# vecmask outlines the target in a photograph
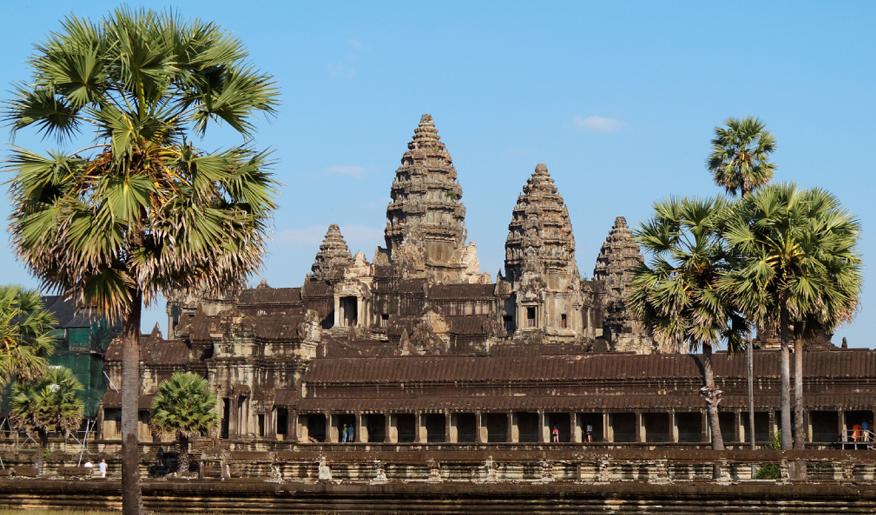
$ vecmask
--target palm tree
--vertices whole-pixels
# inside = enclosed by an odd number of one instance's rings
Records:
[[[728,118],[725,122],[725,127],[716,127],[712,145],[712,151],[707,161],[707,166],[712,173],[715,182],[732,196],[738,192],[743,199],[753,190],[768,183],[773,176],[774,166],[768,159],[775,147],[775,140],[771,133],[767,131],[763,122],[753,116],[740,119]],[[751,449],[755,449],[755,418],[754,395],[753,343],[749,341],[745,343],[748,374],[749,432]]]
[[[769,160],[769,156],[775,148],[775,140],[771,133],[766,130],[764,122],[754,117],[747,117],[742,119],[728,118],[725,122],[726,127],[716,127],[712,145],[712,151],[707,161],[708,168],[712,173],[715,182],[726,189],[733,196],[738,192],[744,197],[759,187],[768,183],[773,176],[774,166]]]
[[[740,256],[741,265],[721,279],[721,289],[739,305],[744,314],[760,326],[778,327],[781,345],[782,419],[782,449],[791,449],[790,366],[790,343],[795,343],[795,385],[796,447],[802,448],[805,441],[803,418],[803,342],[810,333],[819,329],[831,331],[839,324],[851,319],[856,309],[861,286],[861,259],[856,249],[860,225],[840,204],[835,197],[821,189],[799,190],[793,183],[766,186],[744,200],[735,215],[728,223],[725,235],[728,242]]]
[[[248,139],[253,129],[252,115],[273,112],[278,95],[272,78],[249,65],[243,45],[215,24],[198,21],[187,23],[173,15],[121,8],[96,23],[74,17],[65,18],[61,28],[38,46],[31,60],[32,81],[19,87],[5,114],[15,131],[31,126],[62,141],[84,134],[94,137],[93,146],[73,151],[42,154],[19,148],[12,150],[12,241],[21,259],[49,287],[111,319],[123,321],[122,440],[124,513],[141,512],[136,424],[139,388],[139,340],[141,307],[170,291],[220,291],[237,284],[260,266],[270,214],[273,209],[274,182],[267,170],[266,154],[245,144],[209,153],[198,149],[186,135],[204,136],[211,123],[225,124]]]
[[[174,434],[177,439],[179,459],[179,471],[184,474],[189,472],[188,442],[191,437],[205,435],[217,426],[218,418],[215,410],[216,404],[216,397],[210,389],[207,380],[193,373],[176,372],[171,378],[160,385],[158,393],[153,402],[150,423],[156,433]]]
[[[44,374],[48,363],[46,358],[53,353],[55,340],[52,332],[57,321],[53,315],[45,309],[41,297],[36,291],[26,290],[16,286],[0,286],[0,389],[13,380],[26,381],[34,380]]]
[[[720,233],[721,221],[728,215],[729,205],[722,199],[698,200],[683,199],[656,203],[654,217],[644,223],[636,233],[636,238],[650,258],[635,274],[629,299],[631,310],[642,318],[653,337],[660,342],[675,345],[686,344],[691,352],[702,350],[702,362],[704,386],[701,390],[708,409],[713,449],[724,450],[724,445],[718,416],[721,391],[717,388],[712,361],[713,347],[718,346],[722,340],[727,340],[729,349],[734,350],[739,346],[747,328],[745,321],[726,303],[717,290],[717,279],[733,265],[732,256],[728,253]]]
[[[55,432],[66,435],[78,428],[82,422],[84,405],[78,394],[83,388],[70,369],[55,366],[50,368],[42,378],[31,382],[18,382],[13,385],[10,403],[10,418],[17,429],[23,429],[29,434],[37,434],[41,453],[37,454],[37,470],[41,469],[43,452],[47,447],[49,434]]]

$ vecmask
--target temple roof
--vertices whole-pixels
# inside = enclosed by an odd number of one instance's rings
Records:
[[[342,274],[344,268],[352,264],[353,260],[352,255],[341,233],[339,226],[335,224],[331,224],[328,228],[327,232],[320,246],[311,269],[311,277],[318,279],[329,279]]]
[[[506,242],[505,270],[507,276],[513,280],[519,278],[525,269],[535,268],[535,271],[564,270],[577,272],[575,261],[575,243],[567,207],[545,165],[540,163],[525,184],[514,208]]]

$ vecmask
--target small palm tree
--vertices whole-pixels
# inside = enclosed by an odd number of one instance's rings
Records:
[[[726,127],[716,127],[712,145],[712,151],[707,161],[707,165],[716,183],[723,187],[732,195],[739,193],[743,196],[768,183],[773,176],[774,166],[768,159],[775,147],[775,140],[771,133],[767,131],[763,122],[755,117],[747,117],[742,119],[728,118],[725,122]]]
[[[221,291],[238,284],[260,266],[273,199],[274,183],[267,169],[266,154],[245,144],[213,152],[200,151],[187,136],[192,133],[202,138],[211,124],[220,122],[249,139],[253,129],[252,118],[257,113],[273,113],[278,96],[273,78],[252,68],[240,42],[213,23],[186,22],[173,15],[121,8],[97,23],[71,16],[36,51],[30,62],[33,78],[18,87],[5,115],[15,131],[31,127],[62,142],[80,134],[95,138],[92,146],[79,150],[42,153],[16,148],[11,155],[12,241],[21,259],[48,286],[111,319],[124,321],[122,361],[122,459],[123,505],[126,514],[140,513],[139,460],[136,430],[139,388],[139,340],[141,307],[167,292]]]
[[[50,367],[46,374],[40,379],[30,382],[18,382],[13,385],[10,403],[10,418],[16,428],[37,436],[41,451],[37,456],[37,470],[42,468],[42,453],[47,447],[49,434],[57,432],[66,436],[82,424],[84,405],[78,394],[83,388],[71,371],[64,367]]]
[[[729,205],[721,199],[703,200],[682,199],[655,204],[655,216],[644,223],[636,233],[637,240],[650,257],[635,274],[629,298],[631,310],[644,320],[647,328],[658,342],[677,346],[685,344],[692,353],[702,350],[704,385],[702,392],[708,410],[713,449],[722,450],[724,446],[718,415],[722,392],[717,388],[712,361],[712,351],[725,339],[732,351],[738,347],[747,330],[746,322],[726,303],[717,290],[717,281],[732,265],[732,258],[722,241],[720,229],[722,221],[728,215]]]
[[[189,439],[195,436],[206,435],[217,426],[218,418],[216,411],[216,397],[209,387],[207,380],[193,373],[176,372],[169,380],[162,383],[153,402],[150,423],[154,432],[174,435],[177,439],[179,455],[179,472],[188,473],[190,465],[188,453]]]
[[[22,289],[16,286],[0,286],[0,389],[12,380],[31,381],[43,375],[47,367],[47,357],[53,353],[55,340],[52,332],[57,322],[54,316],[45,309],[40,295],[35,291]]]
[[[781,397],[782,448],[791,449],[790,366],[790,344],[795,343],[795,378],[796,446],[803,448],[806,432],[803,425],[803,341],[815,330],[831,330],[841,323],[851,319],[856,309],[861,287],[861,259],[856,249],[860,228],[856,219],[845,211],[834,196],[820,189],[800,190],[792,184],[766,186],[745,199],[727,225],[725,237],[740,259],[740,265],[722,278],[720,287],[757,326],[778,327],[781,345],[780,368],[782,386]]]

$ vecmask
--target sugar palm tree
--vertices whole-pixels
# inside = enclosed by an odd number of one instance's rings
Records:
[[[655,215],[638,229],[635,237],[650,258],[635,273],[629,298],[630,307],[644,322],[649,331],[658,342],[677,346],[686,345],[691,352],[702,350],[702,363],[704,386],[701,391],[707,405],[713,449],[722,450],[724,446],[719,420],[719,407],[721,392],[717,387],[712,360],[713,348],[726,340],[731,351],[737,349],[747,329],[745,321],[726,303],[717,290],[717,282],[720,276],[732,267],[733,256],[728,253],[720,232],[722,220],[728,215],[729,205],[722,199],[698,200],[683,199],[663,202],[655,204]]]
[[[36,291],[26,290],[16,286],[0,286],[0,390],[12,380],[29,381],[39,377],[45,373],[47,365],[47,358],[54,350],[54,339],[52,332],[57,321],[53,315],[45,309],[41,297]]]
[[[209,387],[207,380],[193,373],[176,372],[171,378],[160,385],[158,393],[153,402],[150,423],[156,433],[173,434],[177,439],[180,472],[186,474],[189,470],[188,442],[190,438],[206,434],[217,426],[218,418],[216,411],[216,397]]]
[[[754,117],[747,117],[742,119],[728,118],[725,122],[725,127],[715,127],[715,135],[712,141],[712,151],[707,161],[707,165],[716,183],[723,187],[732,195],[739,193],[743,197],[769,182],[773,176],[774,166],[768,159],[775,148],[775,140],[771,133],[767,131],[764,122]]]
[[[781,345],[780,369],[782,386],[781,399],[782,449],[791,449],[790,344],[795,346],[795,379],[796,447],[803,447],[806,433],[803,424],[803,369],[804,341],[810,332],[820,328],[831,331],[839,324],[851,319],[856,309],[861,286],[861,259],[856,249],[860,225],[840,204],[835,197],[821,189],[800,190],[792,184],[766,186],[745,199],[727,226],[725,238],[742,260],[739,267],[722,277],[720,289],[731,297],[747,316],[760,326],[778,327]]]
[[[83,403],[78,394],[83,388],[71,371],[64,367],[50,367],[43,377],[31,382],[17,382],[13,384],[10,406],[10,418],[16,428],[37,436],[41,452],[37,454],[37,470],[41,469],[42,453],[47,447],[49,435],[54,432],[66,435],[75,430],[81,425],[83,417]]]
[[[113,320],[123,321],[122,437],[123,503],[126,514],[141,511],[136,427],[139,389],[139,339],[141,306],[170,291],[218,291],[238,283],[261,264],[274,189],[265,154],[246,144],[208,153],[197,148],[187,135],[203,137],[213,123],[225,124],[248,139],[253,129],[252,118],[256,113],[273,113],[278,94],[272,78],[250,66],[242,44],[213,23],[185,22],[174,15],[120,8],[97,23],[70,16],[36,51],[30,62],[33,79],[19,86],[5,113],[14,130],[34,126],[47,136],[66,141],[75,136],[93,136],[94,145],[80,150],[40,153],[16,147],[11,154],[13,211],[11,215],[12,241],[21,259],[49,287]]]
[[[775,148],[775,140],[762,121],[752,116],[741,119],[729,118],[725,121],[725,126],[715,128],[715,135],[711,142],[712,150],[706,165],[712,173],[715,182],[731,195],[739,194],[743,198],[755,189],[768,183],[773,176],[774,166],[769,160],[770,155]],[[747,361],[750,446],[755,449],[755,420],[753,354],[753,343],[749,341],[745,344]]]

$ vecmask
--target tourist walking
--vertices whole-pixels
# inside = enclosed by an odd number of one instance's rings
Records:
[[[346,443],[348,438],[348,425],[344,424],[342,428],[341,435],[341,443]]]

